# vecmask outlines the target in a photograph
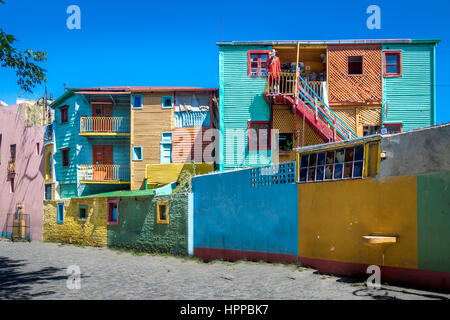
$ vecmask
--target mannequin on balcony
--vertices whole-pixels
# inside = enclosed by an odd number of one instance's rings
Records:
[[[273,49],[270,53],[269,62],[269,66],[268,70],[269,74],[269,82],[272,94],[273,93],[278,95],[279,89],[281,67],[280,60],[276,55],[276,51]]]

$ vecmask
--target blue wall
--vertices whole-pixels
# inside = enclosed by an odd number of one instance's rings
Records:
[[[252,168],[237,171],[212,174],[193,178],[194,210],[194,248],[204,248],[247,251],[298,256],[298,200],[297,186],[293,180],[289,183],[261,185],[252,186]],[[272,181],[272,176],[266,176],[263,180]],[[292,164],[294,176],[296,166]]]

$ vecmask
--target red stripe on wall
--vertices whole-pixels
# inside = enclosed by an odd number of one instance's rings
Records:
[[[381,272],[381,281],[391,283],[401,283],[419,287],[441,289],[446,290],[450,290],[450,273],[446,272],[401,268],[384,266],[380,266]],[[300,257],[301,266],[308,266],[318,270],[321,273],[337,275],[337,276],[366,277],[370,276],[366,272],[368,265],[366,264],[362,264],[325,260]]]
[[[206,261],[221,259],[229,261],[235,261],[245,259],[252,261],[282,262],[289,263],[295,263],[298,261],[298,257],[294,255],[282,254],[259,252],[248,251],[230,250],[220,249],[202,248],[194,247],[194,256],[201,258]]]

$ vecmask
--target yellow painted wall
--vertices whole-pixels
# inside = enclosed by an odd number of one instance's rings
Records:
[[[43,242],[61,242],[75,244],[82,244],[88,246],[107,246],[107,198],[94,198],[84,199],[74,198],[70,200],[53,201],[44,201]],[[79,205],[88,205],[88,217],[86,221],[78,221],[78,209]],[[64,213],[64,223],[57,223],[57,203],[65,202]]]
[[[372,264],[416,269],[418,265],[417,257],[418,250],[416,184],[416,176],[402,176],[383,179],[370,178],[341,181],[310,183],[298,184],[299,212],[299,256],[309,258],[366,264]],[[389,245],[385,244],[369,245],[362,239],[366,235],[376,235],[399,236],[397,243]]]
[[[160,185],[178,181],[179,178],[182,172],[187,170],[188,171],[193,172],[193,164],[179,164],[146,164],[146,176],[148,180],[148,184],[155,184]],[[195,164],[196,170],[196,174],[205,174],[214,171],[214,163],[201,163]]]

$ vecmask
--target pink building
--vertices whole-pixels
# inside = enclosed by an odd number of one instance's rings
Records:
[[[18,205],[23,206],[25,227],[20,229],[16,227],[17,232],[25,232],[27,237],[31,234],[32,240],[42,240],[42,230],[44,187],[44,140],[45,126],[26,128],[25,123],[25,108],[18,109],[19,105],[0,106],[0,235],[10,237],[13,231],[14,219],[14,214]]]

